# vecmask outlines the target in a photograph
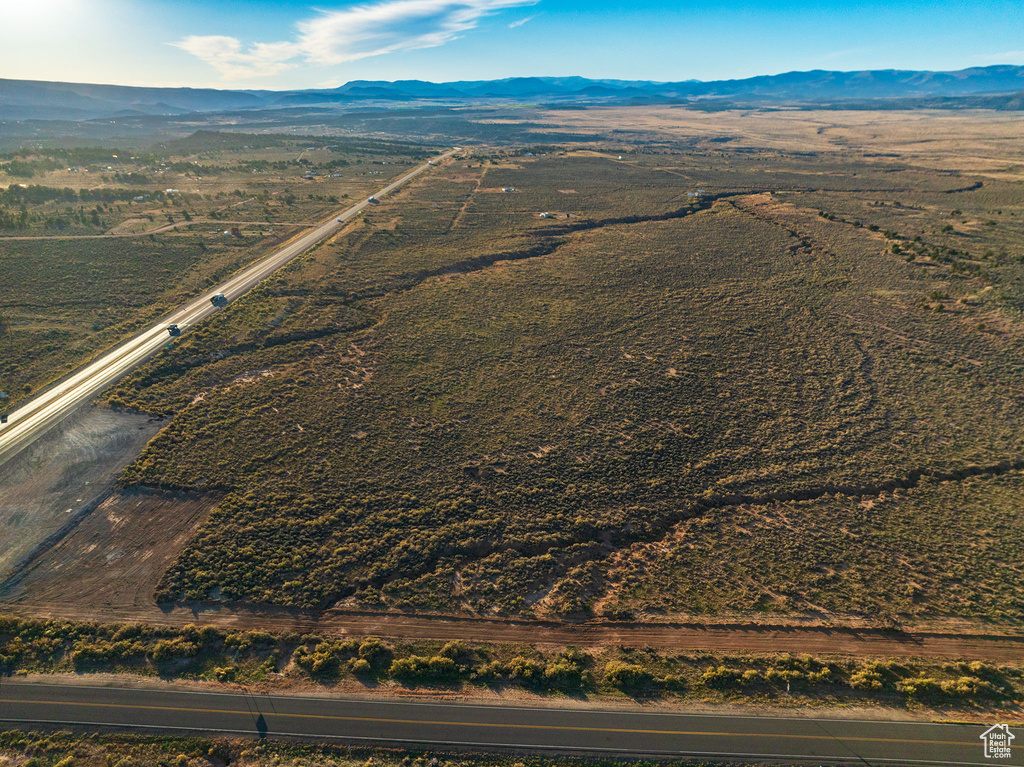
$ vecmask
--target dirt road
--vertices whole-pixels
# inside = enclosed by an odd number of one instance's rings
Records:
[[[211,625],[229,629],[256,628],[279,631],[314,632],[326,635],[378,636],[391,638],[477,641],[587,647],[618,645],[682,652],[709,651],[720,653],[836,653],[862,656],[947,658],[1019,663],[1024,657],[1024,636],[961,635],[932,632],[889,633],[875,629],[744,625],[571,623],[379,614],[362,614],[331,611],[320,613],[229,605],[195,605],[161,609],[155,605],[143,609],[112,604],[107,607],[27,601],[0,605],[3,612],[23,617],[82,619],[102,621],[140,621],[163,625]]]

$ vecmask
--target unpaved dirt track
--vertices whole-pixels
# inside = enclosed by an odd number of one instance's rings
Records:
[[[26,600],[15,604],[0,602],[0,612],[23,617],[79,619],[121,622],[139,621],[162,625],[211,625],[229,629],[256,628],[279,631],[313,632],[326,635],[378,636],[400,639],[451,640],[589,647],[611,646],[646,647],[679,652],[702,651],[768,653],[784,652],[817,654],[832,653],[882,657],[897,656],[1020,662],[1024,655],[1024,636],[995,636],[930,632],[891,633],[875,629],[816,627],[667,624],[563,623],[540,621],[503,620],[454,617],[352,613],[330,610],[320,613],[269,607],[197,604],[188,606],[126,606],[114,600],[105,606]]]

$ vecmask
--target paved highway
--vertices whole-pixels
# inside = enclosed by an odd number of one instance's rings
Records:
[[[858,720],[818,719],[795,716],[726,716],[591,709],[568,709],[411,702],[381,699],[311,698],[144,688],[95,687],[0,681],[0,721],[20,725],[78,725],[91,730],[110,727],[300,737],[318,741],[331,740],[487,748],[570,751],[624,755],[664,755],[758,759],[809,759],[819,762],[904,763],[946,765],[991,764],[1024,765],[1024,747],[1012,745],[1009,759],[985,760],[981,735],[989,726]]]
[[[271,274],[299,255],[335,233],[370,203],[370,198],[365,198],[353,206],[236,274],[225,282],[164,318],[160,322],[104,354],[78,371],[18,407],[9,414],[7,423],[0,426],[0,465],[78,407],[87,402],[165,345],[169,339],[167,325],[175,323],[184,331],[219,309],[210,303],[210,297],[221,292],[230,301],[242,295]],[[383,197],[429,168],[431,164],[455,154],[456,148],[402,176],[376,193],[374,197]]]

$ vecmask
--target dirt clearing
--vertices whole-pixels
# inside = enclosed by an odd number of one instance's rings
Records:
[[[76,610],[104,612],[111,609],[156,610],[152,597],[157,581],[194,532],[207,518],[217,500],[211,498],[191,495],[167,495],[137,490],[114,494],[83,518],[73,531],[51,548],[38,554],[0,588],[0,603],[29,603],[43,610],[49,604],[59,609],[74,606]]]
[[[162,424],[144,415],[117,412],[97,407],[90,407],[73,414],[0,467],[0,579],[18,567],[34,549],[66,527],[103,497],[125,466],[138,455],[146,444],[159,430]]]

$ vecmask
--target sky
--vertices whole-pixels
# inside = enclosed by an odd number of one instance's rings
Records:
[[[235,0],[0,0],[0,78],[159,86],[182,86],[272,90],[335,87],[351,80],[471,80],[526,76],[561,76],[664,81],[728,79],[798,70],[922,69],[949,70],[997,64],[1024,64],[1024,4],[1019,0],[862,1],[802,0],[681,0],[677,2],[528,0],[407,0],[242,2]]]

